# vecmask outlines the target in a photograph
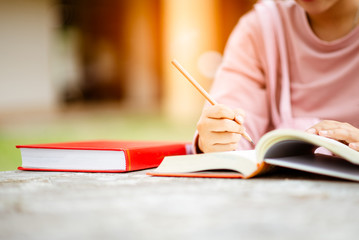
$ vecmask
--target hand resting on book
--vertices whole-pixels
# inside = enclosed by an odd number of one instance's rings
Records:
[[[308,129],[307,132],[310,133],[330,138],[340,141],[341,141],[349,145],[349,147],[357,151],[359,151],[359,129],[355,127],[350,124],[331,120],[324,120]]]

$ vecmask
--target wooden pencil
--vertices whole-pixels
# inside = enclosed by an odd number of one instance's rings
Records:
[[[209,102],[213,105],[217,105],[218,104],[205,90],[183,67],[179,64],[177,60],[173,59],[171,62],[184,76],[205,98]],[[248,134],[247,132],[243,132],[242,136],[254,145],[254,143],[252,139]]]

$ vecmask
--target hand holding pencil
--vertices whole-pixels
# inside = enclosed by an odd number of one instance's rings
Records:
[[[227,151],[236,150],[239,142],[242,136],[251,143],[254,144],[252,140],[243,127],[244,116],[244,112],[239,109],[234,110],[222,104],[218,104],[180,64],[174,59],[172,63],[187,79],[212,105],[204,110],[197,125],[197,129],[199,134],[199,143],[198,143],[200,150],[204,152]]]

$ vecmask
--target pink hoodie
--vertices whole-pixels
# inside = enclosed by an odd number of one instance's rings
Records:
[[[229,38],[223,60],[212,87],[211,94],[218,102],[233,108],[241,108],[246,111],[245,126],[250,135],[256,143],[264,133],[277,128],[293,128],[305,130],[322,119],[327,119],[350,123],[359,129],[359,26],[342,38],[331,42],[323,41],[314,34],[308,22],[305,11],[293,1],[264,1],[255,5],[255,9],[242,17]],[[249,149],[253,147],[243,139],[240,143],[240,149]]]

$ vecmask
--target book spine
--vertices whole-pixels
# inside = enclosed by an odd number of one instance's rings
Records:
[[[133,171],[138,170],[158,167],[164,158],[165,156],[180,155],[186,155],[187,151],[186,150],[186,144],[177,144],[175,145],[161,146],[157,147],[125,150],[126,162],[126,171]]]

